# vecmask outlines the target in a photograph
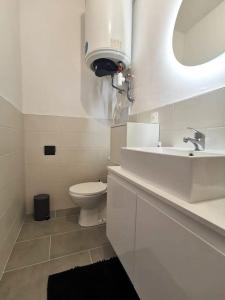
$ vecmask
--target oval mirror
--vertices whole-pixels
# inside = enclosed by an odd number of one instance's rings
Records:
[[[183,0],[182,4],[179,11],[173,35],[173,47],[175,56],[180,63],[187,66],[193,66],[205,63],[215,58],[224,52],[225,52],[225,0]]]

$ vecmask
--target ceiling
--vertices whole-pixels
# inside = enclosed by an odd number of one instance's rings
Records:
[[[211,11],[222,2],[225,0],[184,0],[181,6],[178,16],[176,24],[176,30],[177,30],[181,32],[185,32],[189,30],[192,26],[198,22]]]

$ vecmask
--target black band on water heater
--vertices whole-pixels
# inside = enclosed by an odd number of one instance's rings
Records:
[[[112,75],[116,73],[117,73],[118,68],[116,64],[112,60],[103,58],[102,59],[98,59],[94,61],[92,65],[93,71],[94,71],[96,76],[99,77],[107,76]]]

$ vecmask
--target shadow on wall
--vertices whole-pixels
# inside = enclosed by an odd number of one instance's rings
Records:
[[[84,108],[88,115],[93,116],[96,118],[105,119],[112,119],[112,113],[116,100],[116,91],[112,89],[111,84],[111,79],[108,77],[99,78],[95,76],[93,72],[88,68],[85,62],[84,48],[85,42],[85,16],[84,13],[81,17],[81,56],[82,54],[81,61],[81,102]]]

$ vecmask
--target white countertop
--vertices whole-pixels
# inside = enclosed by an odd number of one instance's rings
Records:
[[[195,203],[189,203],[174,196],[150,184],[146,181],[130,172],[125,170],[119,166],[108,167],[109,171],[125,179],[144,191],[153,195],[157,197],[164,202],[176,208],[197,220],[215,230],[225,236],[225,199],[220,199],[201,202]]]

